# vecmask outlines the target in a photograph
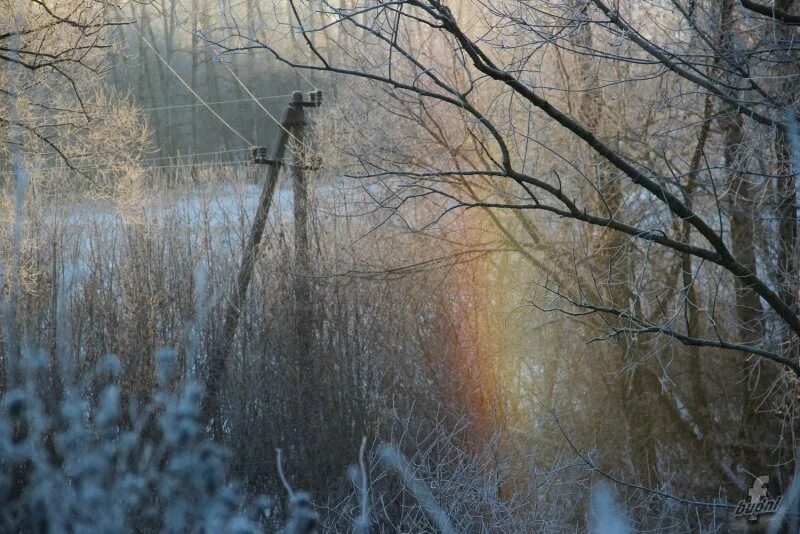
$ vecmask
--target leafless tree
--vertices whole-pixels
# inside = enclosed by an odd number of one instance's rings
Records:
[[[310,73],[328,73],[333,87],[357,78],[374,101],[355,104],[381,123],[355,147],[339,146],[357,162],[359,180],[382,184],[392,191],[378,199],[380,207],[402,217],[409,204],[425,201],[440,208],[430,222],[462,209],[487,209],[503,242],[539,273],[537,308],[558,311],[605,328],[604,339],[616,339],[619,355],[604,372],[621,369],[628,374],[619,401],[642,459],[637,470],[644,478],[659,477],[658,446],[650,450],[661,417],[670,421],[685,444],[708,456],[725,441],[721,470],[733,485],[742,486],[728,463],[767,469],[768,456],[780,462],[793,456],[794,447],[773,436],[795,425],[798,362],[796,149],[798,59],[793,44],[797,29],[794,1],[774,3],[661,0],[643,5],[635,2],[491,0],[450,4],[436,0],[337,2],[322,0],[289,0],[290,16],[270,21],[278,30],[266,38],[233,16],[222,18],[206,37],[220,55],[261,50],[287,65]],[[761,430],[714,440],[720,430],[713,395],[715,379],[734,384],[737,416],[746,430],[757,425]],[[677,351],[685,357],[676,380],[661,361]],[[566,237],[574,242],[567,254],[551,242]],[[387,126],[392,120],[415,125],[414,131]],[[656,405],[661,415],[641,415]]]
[[[0,92],[3,96],[3,110],[0,114],[0,123],[5,131],[18,127],[22,134],[43,147],[38,152],[48,152],[75,170],[79,167],[77,160],[85,155],[69,150],[69,139],[90,125],[94,117],[93,94],[97,84],[93,82],[105,75],[109,67],[109,54],[113,45],[111,34],[114,27],[126,23],[113,20],[113,14],[123,4],[114,0],[92,1],[78,0],[54,3],[38,0],[23,2],[8,0],[0,5],[3,23],[0,32]],[[9,152],[7,143],[2,152],[6,159]]]

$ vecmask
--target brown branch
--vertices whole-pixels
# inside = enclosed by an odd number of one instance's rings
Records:
[[[554,409],[552,413],[560,432],[576,455],[594,471],[616,484],[650,493],[666,499],[673,500],[681,503],[695,506],[725,508],[734,508],[735,505],[724,503],[718,503],[699,501],[679,497],[668,493],[625,481],[619,478],[614,476],[599,468],[595,462],[581,452],[575,445],[561,424],[559,415]]]
[[[800,15],[794,15],[784,12],[773,5],[773,6],[762,5],[751,0],[740,0],[743,7],[748,10],[764,16],[773,19],[786,25],[800,25]]]
[[[647,175],[601,141],[580,123],[554,106],[510,73],[496,66],[486,53],[461,30],[451,12],[435,0],[430,0],[431,4],[438,5],[438,18],[442,20],[446,30],[455,37],[472,60],[475,67],[491,78],[504,83],[590,146],[593,150],[629,177],[634,184],[642,187],[664,203],[672,213],[689,223],[708,241],[716,252],[713,258],[706,258],[722,266],[761,296],[778,314],[796,334],[800,334],[800,318],[786,302],[751,270],[732,255],[720,234],[711,227],[685,204],[661,185],[665,180],[652,174]],[[504,164],[509,176],[515,179],[526,179],[526,175],[513,170],[509,159],[504,152]],[[770,120],[769,123],[778,129],[778,124]],[[623,229],[617,225],[608,225],[616,229]],[[584,216],[581,220],[589,221]]]
[[[740,352],[765,358],[790,368],[794,374],[800,377],[800,364],[788,358],[783,357],[773,352],[739,343],[730,342],[720,339],[706,339],[690,336],[679,332],[665,325],[654,324],[621,309],[601,306],[585,302],[578,302],[562,293],[548,288],[544,288],[576,307],[586,311],[578,313],[583,316],[598,313],[618,317],[636,326],[629,328],[615,328],[611,336],[615,336],[627,334],[657,334],[666,335],[673,338],[687,346],[715,348]],[[568,310],[544,308],[533,304],[538,309],[545,312],[557,311],[571,315]]]
[[[685,79],[709,91],[725,103],[737,114],[748,117],[755,122],[784,131],[788,131],[788,125],[784,122],[775,120],[754,110],[743,102],[731,96],[715,85],[699,75],[689,72],[678,65],[670,53],[658,47],[639,34],[639,33],[620,17],[617,11],[609,7],[601,0],[591,0],[606,16],[616,26],[633,42],[660,62],[671,71]]]

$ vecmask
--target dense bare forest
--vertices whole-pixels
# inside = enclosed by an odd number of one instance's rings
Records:
[[[797,177],[800,166],[800,3],[782,0],[0,0],[0,317],[0,532],[798,532],[800,517],[800,296]]]

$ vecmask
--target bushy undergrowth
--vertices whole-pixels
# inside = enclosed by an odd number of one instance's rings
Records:
[[[37,192],[26,199],[16,331],[27,346],[48,348],[45,352],[26,350],[17,374],[2,360],[6,379],[0,431],[0,531],[173,532],[323,531],[328,532],[562,532],[587,525],[593,472],[567,449],[559,433],[522,415],[528,401],[521,396],[512,410],[503,405],[500,368],[478,350],[462,318],[464,311],[491,300],[479,285],[443,291],[444,278],[412,269],[385,276],[384,262],[403,264],[415,253],[397,245],[406,238],[368,240],[376,231],[393,232],[390,224],[316,212],[312,225],[313,273],[307,273],[314,307],[311,354],[297,350],[293,286],[302,274],[295,270],[286,194],[278,192],[222,383],[221,436],[213,443],[201,415],[202,387],[208,376],[207,356],[219,337],[222,309],[230,290],[259,190],[242,175],[235,181],[218,166],[174,178],[175,187],[140,191],[121,205],[77,200],[57,204]],[[691,517],[692,511],[642,493],[628,492],[623,507],[636,516],[619,522],[639,528],[673,527],[677,532],[709,521]],[[275,450],[283,450],[285,479],[282,483]],[[10,265],[9,250],[0,248],[0,260]],[[322,205],[333,189],[314,197]],[[14,347],[2,338],[4,352]]]
[[[28,353],[25,383],[5,394],[0,428],[0,529],[4,532],[253,532],[259,529],[252,513],[257,512],[257,502],[247,507],[242,492],[227,482],[228,451],[209,440],[200,417],[202,387],[193,382],[172,391],[174,352],[163,350],[159,358],[159,386],[149,404],[124,403],[124,393],[116,380],[121,366],[115,357],[107,357],[90,379],[63,385],[63,394],[54,394],[43,354]]]
[[[387,281],[376,277],[338,276],[359,267],[358,261],[389,260],[384,247],[356,257],[345,254],[342,244],[357,240],[372,223],[321,215],[312,221],[313,265],[310,292],[314,305],[311,354],[302,354],[295,333],[294,287],[298,277],[292,250],[293,233],[286,191],[278,191],[240,320],[220,392],[225,429],[222,443],[233,451],[230,472],[254,493],[275,494],[283,490],[277,482],[274,453],[277,448],[285,450],[286,468],[298,486],[336,501],[344,496],[337,490],[348,486],[344,473],[365,434],[378,440],[388,399],[402,413],[413,403],[422,421],[436,411],[446,395],[438,382],[449,381],[437,342],[436,305],[424,279]],[[243,175],[233,178],[236,167],[211,166],[171,177],[174,187],[147,189],[117,204],[77,199],[56,204],[42,193],[28,193],[23,229],[22,286],[16,317],[26,342],[74,363],[76,375],[86,373],[108,353],[117,354],[121,363],[120,383],[130,398],[143,404],[151,395],[156,383],[152,354],[162,346],[175,347],[178,374],[193,373],[199,383],[206,384],[208,355],[220,336],[222,318],[260,190]]]
[[[332,508],[315,508],[310,494],[293,490],[283,471],[280,450],[276,462],[289,505],[284,509],[282,499],[250,496],[233,484],[227,469],[231,452],[211,441],[201,417],[202,386],[176,376],[176,352],[164,349],[156,354],[158,385],[150,402],[140,405],[129,399],[119,383],[120,363],[115,356],[106,357],[95,369],[78,380],[71,379],[63,369],[54,370],[42,352],[26,351],[20,386],[4,393],[0,422],[0,532],[213,532],[242,533],[280,530],[288,534],[318,532],[478,532],[490,525],[496,532],[515,532],[548,525],[513,494],[501,499],[500,486],[510,483],[491,464],[491,455],[477,456],[459,448],[457,437],[441,426],[412,446],[416,451],[409,462],[395,445],[380,445],[367,452],[364,437],[357,463],[348,470],[354,493]],[[400,440],[412,444],[407,421],[393,433]],[[438,454],[436,449],[448,449],[447,457]]]

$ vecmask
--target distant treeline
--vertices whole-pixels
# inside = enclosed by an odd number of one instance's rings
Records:
[[[312,90],[310,82],[264,54],[242,54],[220,58],[219,53],[202,38],[218,17],[216,3],[208,0],[193,0],[187,3],[163,2],[161,7],[131,3],[127,12],[119,12],[120,20],[136,20],[136,28],[124,26],[119,35],[119,50],[113,57],[114,63],[109,73],[109,80],[118,90],[131,94],[135,102],[148,116],[153,143],[157,150],[153,157],[181,157],[183,161],[239,160],[247,157],[247,144],[228,129],[203,105],[159,59],[146,43],[145,38],[195,92],[221,116],[254,145],[269,146],[275,138],[277,127],[229,72],[229,68],[272,114],[278,117],[293,90]],[[247,24],[257,26],[268,20],[270,14],[262,12],[258,0],[248,0],[250,19]]]

